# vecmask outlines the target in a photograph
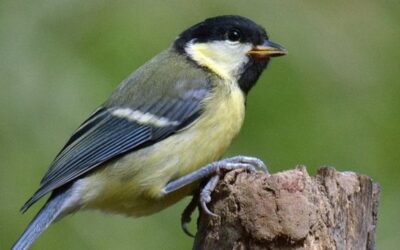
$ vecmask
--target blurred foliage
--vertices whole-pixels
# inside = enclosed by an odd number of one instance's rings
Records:
[[[339,170],[357,171],[372,177],[382,185],[382,190],[377,240],[379,249],[396,249],[400,244],[399,191],[400,163],[400,81],[400,4],[396,1],[222,1],[116,1],[40,0],[36,1],[2,0],[0,4],[0,157],[0,249],[8,249],[38,210],[43,200],[23,216],[17,211],[36,188],[49,163],[75,128],[104,100],[116,85],[134,69],[168,46],[179,33],[189,26],[208,17],[223,14],[239,14],[250,18],[266,27],[272,40],[282,44],[289,50],[289,55],[274,60],[249,96],[246,121],[241,134],[229,151],[229,155],[242,154],[258,156],[265,160],[272,172],[292,168],[297,164],[305,164],[312,173],[321,165],[335,166]],[[101,214],[97,212],[82,213],[66,218],[52,226],[35,244],[34,249],[190,249],[193,241],[182,233],[179,225],[180,213],[187,202],[186,200],[154,216],[136,219]],[[191,226],[195,231],[195,222]]]

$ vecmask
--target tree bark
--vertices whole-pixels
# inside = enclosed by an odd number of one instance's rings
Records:
[[[198,223],[198,229],[193,248],[197,250],[212,249],[220,250],[229,249],[248,250],[267,249],[303,249],[307,250],[328,249],[348,250],[375,249],[375,234],[380,187],[367,176],[349,172],[338,172],[333,168],[321,168],[313,178],[309,176],[304,166],[299,166],[295,169],[270,175],[262,173],[249,173],[239,170],[229,172],[217,186],[212,196],[212,201],[208,206],[218,217],[210,216],[200,211]]]

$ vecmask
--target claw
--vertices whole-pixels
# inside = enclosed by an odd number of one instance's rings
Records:
[[[218,215],[212,212],[208,209],[207,204],[206,202],[200,202],[202,208],[205,213],[211,216],[218,217]]]
[[[192,197],[191,201],[189,203],[185,208],[181,216],[181,227],[185,234],[191,237],[194,237],[194,235],[189,231],[188,226],[191,221],[191,216],[195,209],[196,209],[198,200],[199,200],[199,193],[197,192],[195,192]]]
[[[259,159],[254,157],[242,156],[237,156],[223,160],[224,161],[239,163],[243,163],[248,164],[254,166],[258,169],[263,171],[264,172],[268,173],[268,171],[267,167],[263,161]]]
[[[220,176],[218,175],[213,175],[215,176],[211,177],[203,188],[200,193],[200,204],[204,212],[209,215],[214,216],[218,216],[212,212],[208,209],[207,205],[211,200],[211,194],[212,192],[215,188],[217,184],[220,179]]]
[[[190,231],[188,228],[189,222],[185,222],[181,224],[181,227],[184,233],[190,237],[194,238],[195,237]]]

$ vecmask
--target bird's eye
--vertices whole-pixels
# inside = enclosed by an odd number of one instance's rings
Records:
[[[227,39],[232,42],[236,42],[240,40],[241,36],[241,35],[240,31],[236,29],[231,29],[233,30],[229,30],[226,35]]]

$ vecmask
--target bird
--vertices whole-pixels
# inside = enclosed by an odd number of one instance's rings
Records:
[[[12,247],[13,250],[29,249],[38,237],[54,222],[74,212],[89,209],[135,217],[153,214],[200,190],[200,201],[206,212],[210,212],[206,207],[221,170],[240,168],[251,170],[264,164],[257,158],[241,156],[223,159],[223,155],[239,132],[244,120],[247,95],[253,87],[268,64],[271,58],[287,54],[287,49],[271,41],[264,28],[248,18],[236,15],[224,15],[205,19],[180,33],[169,47],[138,68],[123,81],[103,104],[97,109],[78,127],[52,162],[37,190],[21,209],[23,213],[43,196],[50,195],[47,201]],[[202,180],[208,179],[207,184],[201,187]]]

